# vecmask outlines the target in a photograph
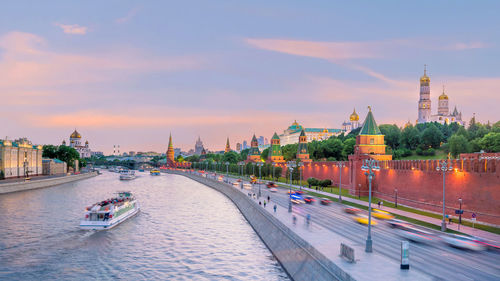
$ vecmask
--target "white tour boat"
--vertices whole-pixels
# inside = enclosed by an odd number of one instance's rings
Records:
[[[134,196],[129,192],[119,192],[117,197],[99,202],[91,206],[86,208],[85,217],[80,223],[80,228],[90,230],[104,230],[112,228],[117,225],[138,213],[140,211],[140,207]]]
[[[120,171],[120,180],[131,180],[136,178],[134,170],[124,170]]]

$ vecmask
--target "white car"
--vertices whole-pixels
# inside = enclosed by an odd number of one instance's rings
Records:
[[[460,235],[448,234],[450,235],[442,235],[441,237],[445,243],[451,246],[452,247],[476,251],[481,251],[486,250],[485,246],[479,243],[478,243],[471,237]]]
[[[270,188],[269,191],[272,192],[278,192],[278,189],[276,188]]]
[[[435,241],[435,236],[431,233],[427,231],[414,227],[410,225],[407,225],[407,226],[396,228],[395,231],[398,235],[407,239],[414,242],[423,243],[430,243],[434,241]]]

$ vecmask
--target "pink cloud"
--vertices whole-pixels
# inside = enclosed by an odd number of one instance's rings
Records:
[[[83,35],[87,33],[88,29],[87,27],[78,25],[79,24],[65,24],[55,23],[56,26],[60,27],[63,31],[64,33],[68,34]]]

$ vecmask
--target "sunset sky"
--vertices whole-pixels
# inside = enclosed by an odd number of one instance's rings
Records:
[[[437,113],[437,98],[444,84],[453,110],[455,104],[468,122],[474,112],[480,122],[499,121],[500,91],[500,1],[330,1],[213,1],[11,1],[2,4],[0,14],[0,138],[27,137],[37,144],[60,144],[76,128],[95,150],[111,153],[115,144],[119,144],[122,151],[166,151],[169,132],[173,135],[175,147],[190,150],[199,134],[209,150],[222,150],[228,136],[232,147],[255,134],[270,138],[275,131],[280,133],[295,120],[306,127],[339,128],[355,107],[363,120],[370,104],[378,124],[395,123],[399,125],[416,120],[420,76],[426,63],[431,81],[432,114]]]

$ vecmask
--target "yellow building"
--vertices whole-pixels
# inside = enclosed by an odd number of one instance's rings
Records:
[[[36,175],[42,175],[43,171],[42,166],[42,146],[32,145],[30,141],[24,138],[13,141],[9,140],[0,140],[0,171],[2,171],[5,178],[22,177]]]

